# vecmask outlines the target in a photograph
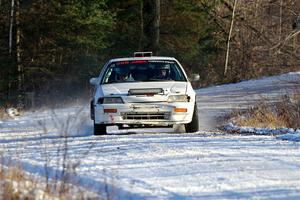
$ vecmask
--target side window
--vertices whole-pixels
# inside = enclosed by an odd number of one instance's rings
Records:
[[[111,81],[111,77],[113,69],[111,66],[106,72],[103,79],[103,83],[110,83]]]
[[[178,81],[185,81],[185,79],[182,72],[179,67],[180,66],[175,65],[177,64],[172,64],[171,66],[170,75],[171,79]]]
[[[174,69],[173,64],[170,70],[170,79],[175,80],[179,79],[178,78],[176,75],[176,73]]]

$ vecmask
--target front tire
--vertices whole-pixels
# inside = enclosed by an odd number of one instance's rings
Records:
[[[93,121],[95,119],[94,115],[95,117],[94,108],[94,102],[93,99],[90,103],[90,116]]]
[[[106,135],[107,133],[106,129],[106,125],[100,124],[95,124],[94,122],[94,135]]]
[[[191,133],[199,131],[199,126],[198,111],[197,105],[195,102],[194,109],[192,120],[190,123],[186,124],[185,123],[185,128],[187,133]]]

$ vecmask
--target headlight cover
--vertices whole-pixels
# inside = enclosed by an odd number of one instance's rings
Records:
[[[98,104],[122,104],[124,103],[121,97],[103,97],[98,99]]]
[[[186,95],[171,95],[169,96],[167,101],[170,102],[188,102],[190,101],[190,97]]]

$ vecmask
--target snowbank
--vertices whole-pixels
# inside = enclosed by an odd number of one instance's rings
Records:
[[[224,126],[224,130],[228,132],[240,134],[247,134],[266,135],[274,135],[278,139],[291,141],[300,142],[300,130],[295,129],[291,128],[283,128],[277,129],[263,128],[245,127],[241,127],[237,126],[232,123],[230,123]]]

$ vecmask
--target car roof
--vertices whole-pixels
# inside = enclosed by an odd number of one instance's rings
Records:
[[[172,57],[155,56],[150,56],[152,57],[135,57],[119,58],[112,59],[108,62],[114,62],[127,61],[142,60],[169,60],[176,61],[176,59]]]

